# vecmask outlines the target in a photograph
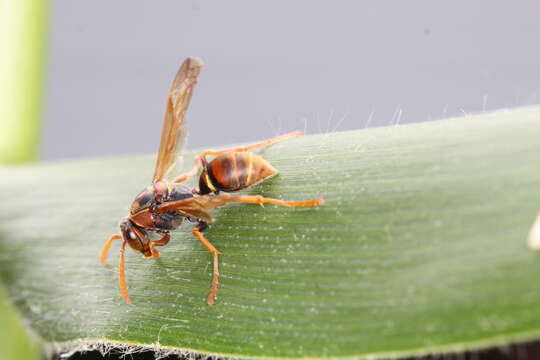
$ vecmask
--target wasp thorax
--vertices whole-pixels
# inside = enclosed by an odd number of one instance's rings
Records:
[[[167,198],[169,191],[168,184],[163,181],[161,182],[155,183],[147,187],[142,191],[138,194],[131,206],[130,211],[132,215],[137,213],[144,209],[159,205],[161,202]]]

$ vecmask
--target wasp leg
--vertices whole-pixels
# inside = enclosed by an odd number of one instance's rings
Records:
[[[126,281],[125,282],[124,260],[124,255],[126,243],[125,239],[122,243],[120,250],[119,276],[120,291],[124,299],[127,304],[131,304],[131,301],[128,295]]]
[[[220,155],[229,152],[242,152],[247,151],[254,148],[268,146],[281,141],[294,137],[303,136],[303,133],[299,131],[284,134],[267,140],[254,144],[242,147],[237,147],[235,148],[216,151],[211,150],[203,152],[201,156],[216,155]]]
[[[286,201],[270,198],[266,198],[260,195],[234,195],[227,193],[222,193],[214,195],[203,195],[181,200],[171,201],[162,204],[157,207],[155,213],[164,213],[170,211],[179,211],[188,213],[200,219],[209,219],[205,221],[213,221],[211,215],[207,212],[208,210],[218,208],[227,204],[236,202],[261,204],[268,203],[291,207],[299,207],[316,206],[324,204],[324,198],[318,198],[307,201]]]
[[[173,180],[177,183],[185,181],[185,180],[196,175],[200,167],[206,165],[206,156],[215,156],[223,154],[229,152],[242,152],[247,151],[254,148],[268,146],[281,141],[294,137],[303,136],[303,133],[299,131],[295,131],[290,133],[284,134],[261,142],[247,146],[221,150],[218,151],[210,150],[204,152],[195,159],[195,164],[193,168],[187,173],[182,174]]]
[[[217,294],[219,282],[218,255],[221,253],[203,236],[202,231],[207,227],[207,223],[200,222],[192,231],[193,235],[208,249],[213,256],[213,277],[209,293],[207,297],[207,305],[213,305]]]
[[[145,257],[146,259],[155,258],[156,258],[160,256],[160,252],[154,247],[157,246],[163,246],[167,244],[170,240],[170,234],[165,234],[160,240],[149,242],[149,247],[151,252],[151,256]]]
[[[167,245],[170,240],[170,234],[166,233],[161,239],[157,241],[152,241],[151,244],[155,246],[162,246]]]
[[[264,203],[269,203],[277,205],[292,207],[305,207],[316,206],[324,204],[324,198],[319,198],[307,201],[285,201],[277,199],[270,198],[266,198],[260,195],[240,195],[238,196],[232,196],[225,201],[230,202],[240,202],[247,203],[260,204],[262,207]]]
[[[196,157],[194,167],[188,172],[180,175],[173,180],[173,182],[178,183],[182,182],[196,175],[199,170],[201,166],[206,165],[206,163],[205,159],[203,155],[200,155]]]
[[[100,254],[101,263],[104,265],[106,264],[106,260],[108,252],[114,240],[120,239],[123,237],[120,235],[114,235],[110,237],[103,247]]]

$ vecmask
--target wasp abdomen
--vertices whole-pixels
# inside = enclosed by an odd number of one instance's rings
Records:
[[[202,194],[217,191],[234,192],[248,187],[258,183],[279,172],[274,168],[265,160],[256,154],[248,152],[229,152],[218,156],[209,163],[201,175],[200,182],[200,190]]]

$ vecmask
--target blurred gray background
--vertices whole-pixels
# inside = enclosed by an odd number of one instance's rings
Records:
[[[45,160],[134,153],[152,153],[157,150],[167,89],[181,61],[188,55],[201,56],[206,64],[188,114],[189,134],[188,147],[211,147],[266,138],[282,132],[305,128],[311,133],[408,123],[538,103],[540,84],[540,2],[455,1],[451,2],[419,1],[210,1],[178,0],[143,1],[125,0],[106,1],[58,0],[51,5],[45,108],[45,135],[42,145],[42,156]]]

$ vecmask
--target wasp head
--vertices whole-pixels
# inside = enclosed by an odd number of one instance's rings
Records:
[[[122,235],[123,239],[128,243],[131,248],[142,253],[146,257],[151,257],[152,253],[149,245],[150,241],[146,232],[141,228],[134,223],[128,218],[123,218],[120,223],[120,228]]]

